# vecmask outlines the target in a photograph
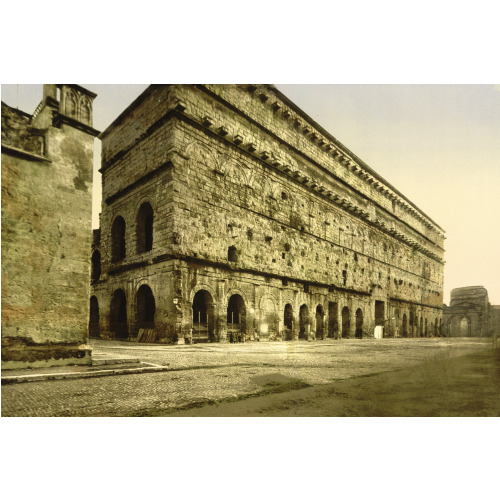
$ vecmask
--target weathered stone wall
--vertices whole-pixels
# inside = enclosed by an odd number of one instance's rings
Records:
[[[103,135],[103,199],[101,253],[106,274],[94,289],[100,303],[109,301],[115,287],[124,287],[147,275],[158,301],[169,295],[175,306],[165,304],[161,324],[171,335],[190,338],[193,321],[193,300],[197,290],[209,291],[214,328],[219,339],[225,339],[228,302],[233,295],[242,296],[246,311],[245,326],[247,337],[285,337],[284,306],[292,305],[293,330],[300,330],[299,308],[307,304],[309,329],[321,336],[339,336],[348,318],[349,326],[343,336],[372,336],[376,323],[385,327],[387,335],[436,335],[442,327],[443,231],[384,182],[275,90],[264,86],[249,91],[247,86],[167,86],[151,88],[136,101],[137,108],[126,111]],[[149,200],[154,210],[154,246],[145,256],[135,252],[135,222],[142,200]],[[114,267],[109,264],[112,222],[118,214],[126,220],[127,257]],[[164,275],[159,261],[172,262],[175,270],[171,276]],[[135,285],[128,289],[127,302],[133,313]],[[169,285],[173,293],[154,284],[159,278]],[[176,318],[165,319],[169,310]],[[349,308],[341,321],[343,307]]]
[[[87,344],[88,335],[89,261],[88,249],[91,242],[91,204],[93,148],[94,135],[64,123],[43,129],[38,129],[36,119],[27,120],[24,134],[27,139],[34,128],[36,137],[44,137],[45,155],[33,154],[20,148],[30,140],[14,141],[14,150],[8,138],[24,136],[18,129],[2,135],[2,369],[29,365],[36,366],[90,362],[90,350]],[[9,128],[14,120],[5,118],[19,113],[2,103],[2,131]]]

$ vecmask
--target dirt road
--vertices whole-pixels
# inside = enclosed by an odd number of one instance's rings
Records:
[[[335,381],[330,384],[231,402],[171,412],[164,416],[184,417],[193,416],[216,417],[256,416],[277,417],[293,416],[308,417],[357,416],[389,416],[396,417],[411,416],[418,417],[426,416],[441,417],[464,416],[500,416],[500,351],[485,350],[474,354],[435,361],[406,369]]]

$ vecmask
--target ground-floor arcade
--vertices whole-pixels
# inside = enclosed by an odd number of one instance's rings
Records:
[[[91,336],[114,339],[136,339],[140,329],[154,331],[155,342],[175,343],[313,340],[351,338],[373,338],[376,326],[381,326],[385,337],[421,337],[442,335],[442,309],[387,297],[381,291],[375,295],[343,289],[283,280],[225,269],[196,267],[178,260],[144,268],[110,276],[93,286],[90,308],[91,312],[89,326]]]

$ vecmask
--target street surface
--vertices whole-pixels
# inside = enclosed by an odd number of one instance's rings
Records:
[[[2,416],[329,416],[500,416],[500,359],[491,349],[492,339],[456,339],[396,339],[330,340],[311,342],[290,342],[169,346],[121,342],[91,341],[95,353],[136,357],[142,361],[168,367],[171,371],[156,373],[131,374],[70,380],[56,380],[2,385]]]

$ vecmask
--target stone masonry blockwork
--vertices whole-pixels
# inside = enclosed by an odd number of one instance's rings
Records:
[[[152,85],[101,134],[103,198],[99,239],[91,246],[95,262],[98,255],[100,275],[92,281],[91,332],[103,338],[134,338],[147,332],[149,340],[161,342],[272,340],[373,337],[378,326],[385,336],[433,336],[442,334],[444,231],[431,219],[271,85]]]

